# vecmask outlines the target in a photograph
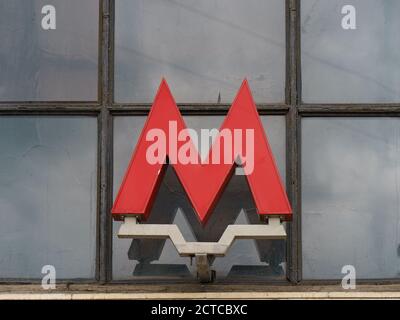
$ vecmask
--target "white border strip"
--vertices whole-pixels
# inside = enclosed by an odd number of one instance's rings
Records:
[[[312,292],[221,292],[169,293],[0,293],[0,300],[146,300],[169,299],[189,300],[190,299],[280,299],[396,299],[400,299],[400,292],[317,292]]]

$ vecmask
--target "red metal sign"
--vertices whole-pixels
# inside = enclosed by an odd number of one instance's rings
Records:
[[[153,129],[159,129],[166,133],[167,141],[174,141],[177,150],[188,143],[188,141],[181,141],[175,137],[171,137],[170,128],[170,121],[176,122],[176,130],[179,132],[187,128],[165,80],[163,79],[136,147],[114,204],[112,211],[114,219],[118,219],[122,216],[131,215],[141,215],[146,219],[149,213],[167,162],[151,164],[146,157],[146,153],[154,142],[146,139],[148,132]],[[287,220],[291,219],[292,211],[285,190],[282,183],[263,127],[261,122],[247,82],[245,79],[220,129],[220,133],[225,129],[233,130],[238,129],[251,129],[254,134],[254,167],[246,176],[259,215],[278,215]],[[233,161],[229,163],[203,163],[191,163],[183,164],[178,161],[171,164],[175,170],[178,178],[183,186],[193,207],[202,223],[206,222],[226,184],[233,173],[236,165]],[[207,159],[211,159],[212,155],[216,152],[224,153],[223,144],[214,143],[211,148]],[[232,158],[244,158],[242,153],[238,152]],[[166,147],[166,156],[171,156],[171,149]]]

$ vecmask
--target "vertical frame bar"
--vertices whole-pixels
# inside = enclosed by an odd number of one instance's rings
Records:
[[[110,115],[107,106],[111,103],[109,59],[110,59],[110,0],[101,0],[102,14],[101,26],[102,30],[101,35],[101,53],[102,57],[101,78],[102,87],[101,94],[101,108],[99,125],[100,129],[100,187],[99,195],[100,217],[100,237],[99,250],[100,260],[99,281],[103,283],[107,282],[109,278],[108,271],[110,263],[110,225],[109,210],[110,206],[109,197],[110,192],[109,173],[110,154],[109,149],[110,140],[109,133],[109,129]]]
[[[300,26],[299,22],[300,8],[300,0],[286,0],[287,12],[287,46],[286,50],[287,54],[286,62],[287,66],[286,93],[287,102],[289,109],[286,120],[287,130],[287,190],[294,214],[292,222],[288,224],[287,261],[288,267],[288,271],[287,275],[290,282],[295,283],[299,282],[299,262],[300,228],[299,220],[300,218],[299,195],[300,197],[299,182],[299,158],[298,154],[299,146],[299,133],[298,129],[300,121],[299,120],[298,107],[301,97],[300,92],[301,88],[300,83]]]

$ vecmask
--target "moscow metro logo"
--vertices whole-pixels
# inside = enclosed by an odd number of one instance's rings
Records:
[[[200,222],[204,225],[209,217],[227,183],[238,166],[242,167],[259,215],[277,216],[285,220],[291,220],[292,211],[284,188],[270,147],[249,88],[248,82],[244,80],[216,137],[206,158],[202,160],[197,151],[183,119],[165,80],[163,78],[148,117],[133,154],[112,209],[113,218],[117,220],[132,215],[147,218],[167,165],[171,165],[174,169],[178,178],[187,194]],[[214,161],[220,159],[223,154],[223,161]]]

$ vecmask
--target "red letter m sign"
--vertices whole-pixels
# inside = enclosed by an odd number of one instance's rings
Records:
[[[165,80],[161,84],[124,178],[112,210],[113,217],[117,219],[122,216],[133,215],[140,215],[147,218],[167,164],[172,155],[172,145],[175,151],[186,147],[192,141],[183,141],[170,133],[170,124],[172,120],[177,133],[187,129],[183,119]],[[254,149],[252,170],[245,173],[259,215],[277,215],[286,220],[290,220],[292,212],[267,139],[247,82],[245,79],[221,127],[219,133],[227,130],[245,132],[250,129],[253,134]],[[170,161],[202,224],[206,222],[226,184],[235,170],[237,159],[245,161],[246,157],[243,153],[243,147],[231,151],[230,161],[217,163],[210,161],[182,163],[178,161]],[[150,163],[146,157],[147,152],[154,142],[146,139],[148,132],[153,129],[160,130],[165,133],[168,146],[165,146],[164,161]],[[211,159],[215,153],[224,154],[227,145],[217,138],[210,150],[207,160]]]

